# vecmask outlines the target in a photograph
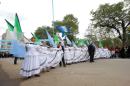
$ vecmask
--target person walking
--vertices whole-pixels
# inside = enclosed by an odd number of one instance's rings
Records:
[[[92,42],[89,46],[88,44],[88,51],[90,58],[90,62],[94,62],[94,57],[95,51],[95,47]]]
[[[66,65],[64,57],[64,41],[61,42],[60,41],[57,47],[57,48],[61,48],[63,52],[63,56],[59,64],[61,67],[63,63],[64,68],[65,66],[66,68]]]

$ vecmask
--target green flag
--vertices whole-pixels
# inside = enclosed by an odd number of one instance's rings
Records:
[[[89,45],[89,42],[86,38],[85,43],[86,41],[86,45]]]
[[[54,35],[54,40],[55,44],[59,44],[60,40],[58,36],[56,35]]]
[[[6,22],[9,30],[12,31],[14,30],[14,27],[10,22],[5,19]]]
[[[85,40],[83,39],[79,39],[77,44],[78,46],[82,46],[86,45],[85,42]]]
[[[103,48],[103,46],[101,40],[99,42],[99,48]]]
[[[14,26],[17,32],[22,33],[22,32],[19,20],[17,13],[16,12],[15,19],[15,25]]]
[[[19,19],[17,14],[16,12],[15,18],[14,31],[16,33],[17,37],[18,40],[22,41],[23,39],[23,34],[21,28]]]

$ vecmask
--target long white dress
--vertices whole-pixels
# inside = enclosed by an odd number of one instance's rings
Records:
[[[47,53],[48,55],[47,51],[47,47],[39,46],[38,45],[38,50],[37,51],[39,52],[40,56],[39,55],[40,59],[40,67],[41,71],[44,69],[46,69],[48,64],[47,61],[47,55],[48,57]]]
[[[73,63],[74,53],[74,52],[73,48],[69,47],[67,48],[65,48],[65,50],[64,57],[67,64]]]
[[[28,44],[27,47],[27,51],[26,56],[22,64],[21,71],[20,69],[20,74],[24,77],[28,77],[33,75],[41,73],[40,72],[40,61],[39,54],[36,49],[38,47],[36,45]]]

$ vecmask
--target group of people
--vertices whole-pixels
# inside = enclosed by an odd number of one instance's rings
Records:
[[[59,60],[60,62],[61,60],[60,65],[61,63],[60,67],[63,63],[64,68],[66,66],[64,58],[62,53],[63,53],[63,49],[62,50],[60,49],[58,49],[61,47],[62,49],[62,47],[63,46],[59,46],[59,48],[49,48],[43,46],[32,44],[26,44],[26,54],[22,64],[20,72],[21,76],[28,78],[31,78],[33,76],[41,76],[39,75],[40,73],[40,72],[44,70],[45,71],[49,71],[49,69],[55,68],[55,64],[56,66],[58,62],[59,64]]]
[[[127,58],[125,57],[129,58],[130,56],[130,46],[127,46],[120,48],[116,46],[114,49],[110,49],[110,50],[112,53],[111,58]]]
[[[96,48],[94,44],[95,43],[90,43],[88,46],[88,51],[90,59],[90,62],[94,62],[94,56]],[[64,43],[63,42],[59,42],[58,47],[56,48],[60,48],[61,47],[64,53]],[[66,65],[65,64],[64,55],[62,58],[62,62],[61,60],[60,65],[63,63],[64,68]]]
[[[38,59],[42,57],[38,55],[40,54],[37,52],[37,47],[39,46],[34,45],[36,46],[29,44],[26,48],[27,53],[26,56],[26,57],[23,62],[20,73],[21,75],[27,78],[30,78],[32,76],[41,76],[39,75],[40,73],[42,68],[41,64],[45,63],[43,62],[38,62],[42,60],[43,60],[43,58],[41,59],[40,60]],[[59,67],[60,66],[66,67],[66,64],[64,56],[65,48],[64,43],[63,42],[59,42],[58,46],[56,47],[60,49],[61,49],[63,54],[62,53],[61,59],[59,63]],[[91,43],[88,47],[88,52],[90,56],[90,62],[94,62],[94,56],[95,50],[95,46]],[[46,68],[48,71],[47,67],[48,67],[50,66],[46,66]],[[44,52],[46,51],[42,51],[42,53]],[[45,57],[44,59],[45,60]]]
[[[46,60],[47,57],[43,58],[40,58],[45,56],[39,56],[40,54],[38,53],[43,53],[40,55],[46,54],[46,52],[45,51],[41,51],[39,50],[41,47],[40,45],[36,45],[32,43],[26,44],[20,43],[16,41],[13,41],[12,43],[11,50],[9,52],[12,56],[13,54],[14,60],[14,64],[17,64],[17,59],[20,58],[24,57],[24,59],[21,67],[20,74],[24,77],[30,78],[32,76],[41,76],[39,75],[42,69],[45,68],[46,68],[45,70],[49,71],[47,70],[51,68],[47,68],[52,66],[48,65],[50,66],[46,65],[46,67],[43,67],[44,61],[47,63]],[[62,41],[57,45],[57,49],[61,50],[63,52],[59,52],[62,53],[61,56],[58,57],[61,57],[59,64],[59,66],[61,66],[66,67],[66,63],[67,64],[64,56],[65,50],[65,46],[64,41]],[[90,62],[94,62],[94,59],[95,47],[93,43],[92,42],[89,46],[88,44],[88,52],[86,53],[89,53],[90,58]],[[42,46],[43,49],[43,47],[46,48],[45,50],[47,50],[47,48],[48,47]],[[86,52],[85,50],[84,52]]]
[[[11,52],[9,53],[16,55],[14,60],[14,64],[17,64],[17,58],[20,56],[21,57],[25,56],[21,69],[20,73],[21,75],[26,77],[29,78],[34,75],[35,76],[39,76],[39,74],[42,68],[43,68],[42,64],[45,62],[39,62],[42,61],[44,59],[44,61],[47,57],[46,58],[43,58],[39,60],[39,59],[41,56],[38,55],[40,55],[39,52],[43,53],[41,54],[43,55],[44,52],[44,54],[47,52],[43,51],[42,52],[36,48],[40,46],[39,44],[38,46],[34,44],[24,44],[29,46],[25,46],[25,49],[23,48],[23,44],[18,45],[18,44],[15,40],[14,43],[12,46],[13,47]],[[130,46],[126,47],[122,47],[121,49],[117,47],[113,50],[109,50],[111,51],[114,51],[111,57],[121,57],[125,58],[125,56],[130,57]],[[57,45],[57,49],[58,49],[62,51],[61,53],[62,53],[60,57],[61,57],[59,61],[60,61],[59,63],[59,67],[60,66],[66,67],[66,60],[64,55],[66,50],[64,49],[66,49],[65,46],[64,41],[62,41]],[[96,51],[96,45],[95,47],[94,43],[90,43],[87,47],[87,51],[83,51],[86,52],[89,54],[89,59],[90,63],[94,62],[94,58]],[[46,69],[48,72],[48,67],[50,66],[46,65]],[[47,51],[47,48],[51,48],[50,47],[46,47],[46,49]],[[21,55],[21,50],[19,49],[22,49],[22,54]],[[27,50],[25,51],[27,52],[23,52],[23,50]],[[45,49],[45,46],[41,46],[44,47]],[[23,54],[27,53],[26,54],[26,55]],[[42,56],[43,57],[45,56]]]

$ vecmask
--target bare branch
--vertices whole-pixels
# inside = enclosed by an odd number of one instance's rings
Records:
[[[130,24],[130,23],[129,21],[125,27],[127,28]]]

